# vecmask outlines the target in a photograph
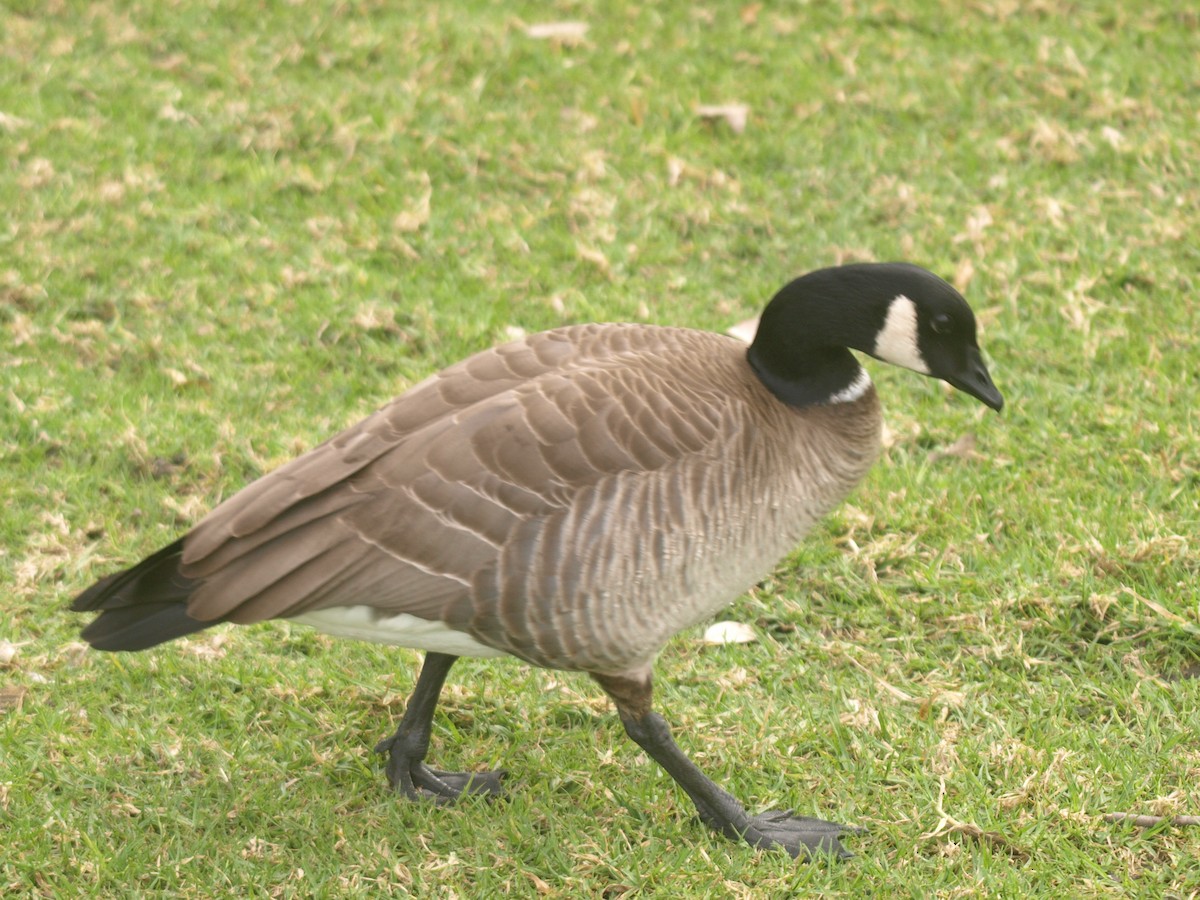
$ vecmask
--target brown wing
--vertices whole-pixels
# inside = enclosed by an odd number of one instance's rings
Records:
[[[480,354],[431,378],[360,423],[253,484],[212,511],[185,540],[182,572],[202,585],[189,601],[188,614],[204,621],[223,617],[242,623],[293,615],[315,608],[359,604],[436,619],[486,584],[480,573],[494,570],[501,558],[522,555],[513,545],[539,542],[541,523],[616,473],[653,471],[707,447],[719,430],[720,408],[712,399],[694,396],[694,380],[678,377],[678,348],[729,353],[725,338],[674,329],[616,326],[582,326],[533,336],[526,341]]]

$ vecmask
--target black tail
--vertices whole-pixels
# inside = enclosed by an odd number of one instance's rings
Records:
[[[200,621],[187,616],[187,600],[198,586],[197,582],[184,576],[179,572],[183,543],[181,538],[128,569],[106,577],[76,597],[71,606],[72,611],[101,610],[100,615],[83,629],[82,637],[97,650],[132,651],[141,650],[216,625],[217,621]]]

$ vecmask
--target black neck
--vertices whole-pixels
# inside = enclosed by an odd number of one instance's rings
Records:
[[[868,268],[844,267],[811,273],[792,282],[779,291],[765,309],[746,359],[762,383],[778,398],[793,407],[803,407],[829,403],[865,376],[859,362],[848,348],[871,352],[886,313],[886,295],[870,289]]]
[[[756,341],[747,352],[747,360],[760,381],[779,399],[790,406],[801,408],[829,403],[838,395],[848,390],[863,374],[862,368],[853,354],[845,348],[817,348],[802,354],[796,353],[794,349],[782,358],[767,351]]]

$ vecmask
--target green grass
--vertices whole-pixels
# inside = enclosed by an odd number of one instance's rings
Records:
[[[805,892],[851,896],[1200,896],[1200,828],[1137,829],[1104,821],[1106,812],[1200,814],[1200,450],[1196,406],[1200,284],[1197,17],[1173,2],[792,4],[415,3],[13,2],[0,16],[0,798],[0,890],[7,896],[121,895],[759,897]],[[914,374],[874,367],[894,442],[861,490],[728,616],[758,625],[757,643],[713,648],[683,634],[660,657],[658,699],[686,750],[756,810],[779,805],[867,826],[851,862],[804,865],[709,835],[670,780],[636,751],[590,680],[505,662],[460,664],[436,718],[435,762],[442,767],[507,767],[511,799],[440,809],[397,802],[369,748],[389,730],[411,685],[418,656],[276,625],[208,633],[137,656],[96,655],[81,647],[68,600],[94,579],[161,546],[238,487],[343,427],[437,368],[522,330],[596,319],[680,323],[718,330],[752,314],[789,277],[841,259],[916,260],[957,280],[973,303],[1007,408],[1001,417]],[[582,44],[531,39],[524,25],[560,19],[590,24]],[[697,104],[748,103],[745,133],[696,117]]]

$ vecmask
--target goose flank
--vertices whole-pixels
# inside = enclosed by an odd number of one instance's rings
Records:
[[[427,650],[413,693],[395,733],[380,743],[392,789],[405,797],[449,802],[464,793],[500,794],[502,772],[446,773],[427,767],[432,717],[444,680],[457,656],[514,656],[541,667],[589,673],[613,701],[627,734],[677,781],[708,826],[732,839],[804,857],[819,851],[845,856],[846,826],[774,810],[754,816],[689,761],[652,705],[651,667],[670,636],[713,615],[758,581],[863,479],[880,450],[881,413],[875,388],[851,349],[943,380],[999,412],[1004,403],[980,355],[972,312],[956,289],[923,268],[903,263],[846,265],[812,272],[786,285],[765,308],[753,343],[684,328],[621,324],[579,325],[555,329],[477,354],[428,378],[351,428],[251,484],[215,508],[185,535],[129,569],[107,576],[75,598],[72,610],[100,612],[82,632],[94,648],[111,651],[141,650],[220,623],[291,619],[337,635]]]

